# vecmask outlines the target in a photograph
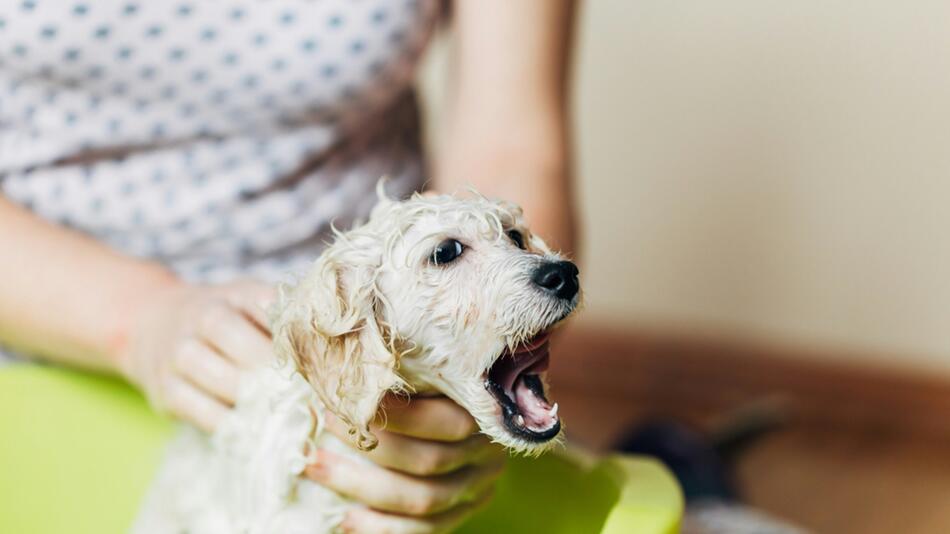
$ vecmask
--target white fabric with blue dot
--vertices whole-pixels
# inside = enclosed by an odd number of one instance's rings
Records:
[[[389,192],[402,196],[422,186],[417,113],[411,87],[415,66],[438,18],[438,0],[192,1],[188,2],[20,0],[0,0],[0,192],[46,219],[85,232],[126,253],[162,261],[190,281],[213,282],[251,274],[271,281],[302,269],[322,250],[331,222],[341,228],[366,215],[375,202],[374,187],[381,175],[390,176]]]

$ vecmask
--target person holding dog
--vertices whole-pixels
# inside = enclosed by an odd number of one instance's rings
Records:
[[[562,251],[575,250],[567,101],[567,84],[574,2],[543,0],[460,2],[443,5],[437,0],[397,0],[246,3],[242,2],[46,1],[0,2],[0,246],[7,251],[0,265],[0,341],[8,353],[122,375],[142,390],[156,407],[211,432],[233,404],[241,370],[273,361],[266,313],[275,283],[317,257],[333,224],[345,226],[369,213],[379,176],[390,176],[389,193],[403,196],[422,189],[429,160],[433,189],[449,193],[472,185],[484,195],[521,203],[534,229]],[[378,430],[379,446],[367,454],[372,465],[357,465],[323,452],[305,475],[365,505],[346,518],[344,528],[354,532],[448,531],[485,502],[503,465],[502,452],[477,433],[473,419],[446,398],[391,398],[385,402],[386,424]],[[427,160],[422,152],[412,74],[436,25],[449,23],[456,39],[448,136],[441,152]],[[347,436],[332,420],[329,429]]]

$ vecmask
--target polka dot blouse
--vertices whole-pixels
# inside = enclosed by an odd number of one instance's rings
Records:
[[[319,253],[332,222],[340,228],[365,215],[375,202],[374,185],[383,174],[391,177],[390,192],[402,196],[420,187],[422,177],[416,106],[410,87],[415,65],[437,19],[438,0],[191,1],[45,0],[0,0],[0,192],[46,219],[85,232],[126,253],[159,260],[189,280],[211,282],[249,274],[272,280],[301,268]]]

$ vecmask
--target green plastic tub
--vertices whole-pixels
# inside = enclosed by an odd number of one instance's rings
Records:
[[[119,534],[127,531],[160,460],[164,444],[174,432],[174,423],[153,414],[139,394],[122,382],[108,377],[25,363],[0,368],[0,532],[40,534]],[[458,531],[468,534],[516,532],[642,534],[675,534],[679,529],[683,498],[674,479],[661,465],[647,458],[614,456],[593,461],[563,451],[534,460],[512,459],[490,506]]]

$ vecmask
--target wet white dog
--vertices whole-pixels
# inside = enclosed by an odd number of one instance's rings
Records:
[[[578,270],[525,228],[520,207],[491,200],[417,196],[401,203],[382,198],[367,224],[340,235],[295,287],[284,287],[271,315],[274,344],[280,365],[251,374],[243,381],[235,410],[210,439],[193,430],[184,431],[172,445],[133,530],[139,533],[219,534],[223,533],[280,534],[330,532],[342,519],[349,503],[334,493],[300,477],[308,461],[307,451],[325,448],[356,457],[354,453],[321,427],[320,414],[330,411],[345,423],[362,449],[371,449],[377,443],[369,427],[386,392],[442,392],[470,412],[486,435],[514,452],[538,455],[556,443],[562,429],[556,406],[547,400],[542,375],[548,365],[547,332],[574,311],[579,299]]]

